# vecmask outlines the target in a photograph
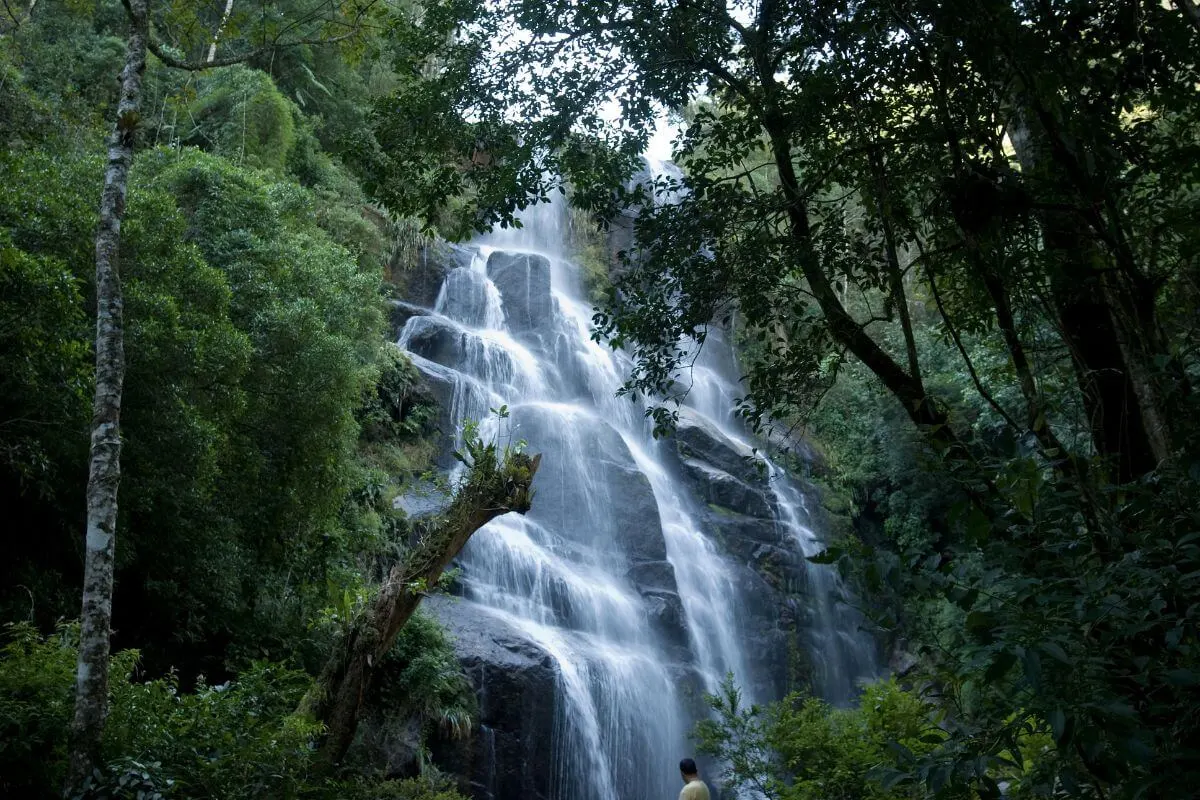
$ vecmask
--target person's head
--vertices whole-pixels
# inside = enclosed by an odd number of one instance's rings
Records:
[[[683,780],[686,784],[698,777],[698,770],[695,761],[691,758],[685,758],[680,761],[679,766]]]

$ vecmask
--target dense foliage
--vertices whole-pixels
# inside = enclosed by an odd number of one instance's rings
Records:
[[[320,727],[293,712],[313,681],[306,672],[263,660],[249,664],[234,681],[211,685],[202,679],[191,691],[183,692],[175,675],[147,681],[137,679],[138,653],[127,649],[113,659],[112,705],[104,739],[104,763],[81,793],[81,798],[172,797],[240,798],[259,796],[286,798],[402,798],[406,800],[453,800],[456,796],[432,770],[423,777],[391,781],[374,778],[369,766],[362,771],[368,778],[331,778],[316,767],[314,750]],[[8,797],[57,797],[65,768],[67,720],[71,712],[76,631],[68,626],[45,638],[25,623],[8,628],[0,670],[0,787]],[[451,647],[432,621],[420,616],[401,635],[390,658],[397,664],[396,682],[431,707],[463,680]]]
[[[920,670],[947,710],[944,742],[913,757],[899,777],[935,791],[992,794],[1028,737],[1049,736],[1055,748],[1037,755],[1031,792],[1077,796],[1187,796],[1198,770],[1200,541],[1195,508],[1200,438],[1195,428],[1197,183],[1199,18],[1192,2],[858,2],[658,3],[635,0],[600,5],[563,2],[489,4],[496,14],[455,40],[445,55],[464,75],[454,108],[464,120],[510,119],[520,146],[500,150],[514,172],[523,148],[570,181],[576,200],[608,215],[639,197],[623,187],[662,107],[682,117],[675,152],[683,178],[659,177],[657,204],[643,203],[627,271],[597,319],[601,334],[638,360],[627,391],[670,397],[691,336],[718,322],[737,326],[743,345],[749,419],[774,429],[809,419],[830,456],[829,481],[858,501],[860,539],[827,554],[874,591],[882,626],[924,656]],[[670,405],[655,412],[669,427]],[[604,120],[618,106],[620,125]]]
[[[931,752],[948,737],[939,726],[945,715],[917,693],[901,689],[894,680],[867,686],[855,709],[834,709],[818,699],[796,694],[765,707],[746,706],[730,675],[717,695],[708,697],[714,716],[700,723],[695,736],[701,752],[720,758],[722,783],[737,792],[753,792],[774,800],[807,800],[863,798],[893,800],[922,795],[912,787],[895,786],[910,758]]]
[[[88,796],[266,796],[450,798],[456,794],[438,781],[337,783],[313,758],[323,730],[296,710],[331,648],[378,586],[381,567],[404,555],[412,526],[391,502],[408,481],[430,468],[437,438],[435,405],[410,361],[387,341],[387,279],[403,283],[420,225],[368,200],[355,156],[373,99],[398,81],[390,62],[414,10],[373,3],[235,3],[150,3],[150,51],[139,114],[113,117],[131,23],[129,3],[45,1],[0,9],[0,373],[0,490],[8,555],[0,569],[0,621],[14,622],[0,667],[0,794],[57,796],[63,781],[79,632],[59,625],[79,615],[97,299],[94,242],[105,163],[103,141],[114,122],[136,145],[120,231],[120,272],[124,301],[124,387],[110,714]],[[395,690],[422,698],[409,712],[425,721],[444,714],[469,727],[457,661],[433,622],[421,618],[397,645]]]
[[[418,214],[454,235],[501,220],[567,182],[580,213],[574,228],[602,336],[636,356],[627,391],[671,399],[688,345],[716,322],[735,328],[746,373],[746,417],[773,433],[804,423],[824,457],[814,470],[847,537],[825,555],[865,590],[884,638],[921,656],[910,678],[924,695],[875,686],[854,711],[798,700],[744,715],[727,692],[704,735],[712,751],[731,758],[733,782],[759,781],[776,796],[997,795],[1001,781],[1029,796],[1186,797],[1200,771],[1200,565],[1197,290],[1200,13],[1194,2],[846,0],[726,2],[316,3],[153,3],[143,24],[151,46],[140,113],[115,117],[115,75],[126,57],[131,3],[41,0],[0,17],[0,486],[10,556],[0,568],[0,615],[48,630],[76,613],[92,384],[93,246],[103,138],[112,126],[136,146],[121,244],[127,373],[114,625],[118,647],[138,651],[151,683],[114,682],[107,792],[206,785],[208,792],[300,791],[311,731],[283,712],[303,680],[324,656],[331,633],[363,606],[378,563],[406,546],[406,522],[390,505],[401,481],[426,465],[434,416],[409,364],[383,342],[382,276],[400,281],[419,226],[396,215]],[[71,642],[17,629],[2,674],[23,741],[27,787],[55,782],[69,689]],[[199,744],[244,727],[240,756],[213,772],[163,741],[147,745],[123,727],[135,700],[166,734],[193,728]],[[659,177],[656,198],[625,185],[664,107],[677,116],[680,178]],[[636,239],[613,287],[595,222],[636,216]],[[453,721],[464,708],[449,677],[427,696]],[[129,675],[135,656],[120,654],[117,675]],[[432,724],[438,708],[412,708]],[[670,404],[653,411],[669,428]]]

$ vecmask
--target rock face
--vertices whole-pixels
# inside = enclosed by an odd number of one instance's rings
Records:
[[[452,454],[455,444],[459,413],[468,418],[481,419],[486,415],[489,406],[488,391],[476,382],[433,360],[417,357],[414,361],[422,375],[427,389],[437,403],[438,409],[439,453],[436,464],[443,469],[450,469],[456,462]],[[436,338],[429,346],[436,348],[445,347],[439,352],[448,352],[453,348],[444,338],[439,345]]]
[[[544,463],[556,465],[557,469],[539,471],[534,483],[536,502],[529,516],[555,529],[568,528],[586,516],[588,507],[603,506],[605,513],[591,538],[598,548],[610,545],[631,563],[654,562],[665,563],[666,548],[656,501],[649,480],[637,468],[628,448],[617,432],[597,417],[583,413],[566,413],[553,405],[529,404],[511,409],[512,430],[519,436],[541,444]],[[662,588],[674,589],[673,573],[670,584]]]
[[[435,740],[431,744],[434,759],[444,770],[462,777],[463,791],[477,800],[505,800],[512,798],[547,799],[552,779],[548,737],[555,724],[557,679],[551,657],[498,617],[469,602],[448,598],[430,598],[423,606],[436,617],[454,640],[465,672],[474,686],[487,688],[479,693],[478,728],[468,741]]]
[[[487,274],[500,292],[508,328],[518,336],[550,328],[553,310],[553,298],[551,290],[551,264],[544,256],[498,251],[491,254],[487,264]]]
[[[412,305],[429,308],[434,306],[445,277],[451,270],[461,267],[469,267],[476,255],[476,250],[438,240],[420,248],[413,263],[404,265],[398,264],[388,265],[396,281],[403,284],[404,298]]]
[[[473,327],[483,326],[487,322],[488,288],[484,275],[468,266],[454,268],[445,277],[443,288],[439,294],[439,311],[451,318]]]
[[[392,333],[392,341],[398,339],[408,320],[414,316],[425,316],[429,315],[429,310],[401,300],[392,300],[389,318],[389,326]]]
[[[422,316],[413,320],[407,330],[407,338],[404,344],[411,353],[446,366],[455,366],[462,361],[464,351],[463,332],[445,319],[433,316]]]
[[[679,472],[693,493],[704,504],[700,524],[711,540],[739,565],[748,606],[745,610],[747,626],[747,661],[761,666],[759,691],[765,696],[779,696],[790,688],[789,666],[781,655],[786,653],[801,621],[791,609],[790,597],[803,586],[807,566],[777,521],[778,513],[769,482],[752,450],[730,438],[707,419],[688,409],[681,409],[673,440],[679,460]]]

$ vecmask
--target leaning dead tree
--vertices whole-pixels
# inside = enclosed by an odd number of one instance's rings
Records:
[[[495,445],[470,445],[472,467],[447,510],[426,526],[424,534],[405,558],[391,569],[371,607],[353,626],[324,668],[316,686],[301,705],[301,712],[325,724],[325,735],[319,756],[326,765],[339,762],[353,741],[362,704],[374,682],[377,668],[399,632],[416,610],[429,587],[434,587],[451,561],[458,555],[472,535],[490,520],[509,512],[525,513],[530,507],[531,495],[530,486],[542,457],[515,453],[498,457]]]

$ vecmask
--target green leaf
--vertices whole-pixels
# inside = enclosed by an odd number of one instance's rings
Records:
[[[1166,680],[1173,685],[1180,686],[1192,686],[1200,682],[1200,678],[1195,671],[1187,669],[1180,668],[1170,670],[1166,672]]]
[[[1069,666],[1073,663],[1062,647],[1055,642],[1051,641],[1045,641],[1038,645],[1039,649],[1065,665]]]
[[[1066,717],[1064,713],[1061,709],[1055,708],[1048,716],[1048,721],[1052,730],[1055,742],[1061,742],[1065,733],[1066,727]]]
[[[1004,677],[1011,669],[1015,664],[1017,660],[1016,656],[1010,651],[1001,651],[995,657],[985,673],[984,680],[987,683],[995,683]]]

